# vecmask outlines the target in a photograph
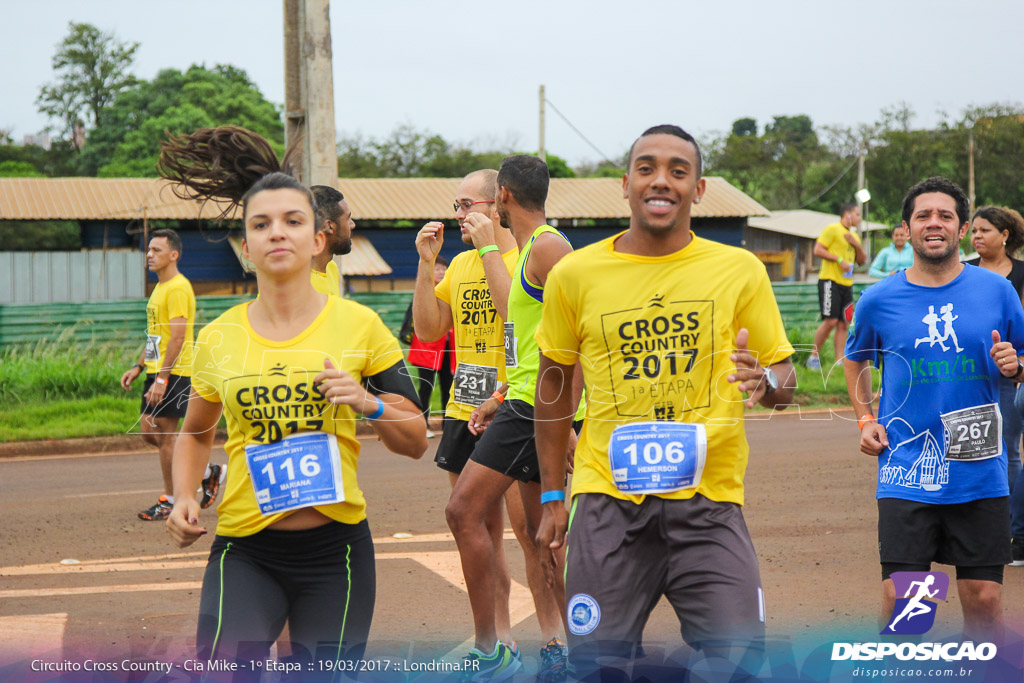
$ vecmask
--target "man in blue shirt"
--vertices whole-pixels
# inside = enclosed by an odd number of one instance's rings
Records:
[[[877,278],[883,278],[912,266],[914,262],[913,248],[907,246],[908,230],[901,224],[897,224],[892,231],[893,243],[880,250],[873,261],[869,269],[869,276]]]
[[[903,202],[903,218],[916,259],[913,266],[866,289],[856,308],[853,329],[846,346],[845,376],[861,432],[860,451],[878,458],[879,549],[883,581],[882,618],[889,622],[896,599],[891,573],[929,571],[932,561],[955,566],[964,617],[964,635],[979,641],[997,639],[1001,631],[1003,566],[1010,560],[1008,494],[1006,460],[998,402],[1000,382],[1019,381],[1024,372],[1015,349],[1024,348],[1024,310],[1007,279],[979,268],[967,268],[958,261],[958,244],[968,228],[969,203],[961,188],[943,178],[931,178],[911,188]],[[882,390],[878,418],[873,417],[869,360],[882,367]]]

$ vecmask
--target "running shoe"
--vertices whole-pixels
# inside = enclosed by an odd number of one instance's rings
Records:
[[[464,682],[491,681],[496,682],[510,679],[522,666],[521,660],[514,656],[512,649],[497,640],[494,652],[486,655],[475,648],[471,649],[468,655],[464,658],[465,670],[460,680]]]
[[[222,481],[225,468],[221,465],[212,463],[209,466],[210,470],[210,474],[208,478],[203,479],[201,484],[202,488],[201,508],[205,509],[211,506],[217,497]]]
[[[568,648],[559,638],[554,637],[540,650],[541,665],[536,678],[543,683],[563,683],[567,678],[569,672],[568,665]]]
[[[808,359],[806,363],[806,368],[813,370],[820,370],[821,368],[820,361],[819,357],[811,355]]]
[[[161,495],[157,503],[151,507],[138,513],[139,520],[152,521],[164,520],[168,518],[173,506],[165,495]]]
[[[1010,562],[1010,566],[1020,567],[1024,565],[1024,537],[1013,537],[1011,540],[1011,551],[1012,561]]]

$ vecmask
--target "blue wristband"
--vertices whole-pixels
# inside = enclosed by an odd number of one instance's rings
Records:
[[[541,494],[540,498],[540,502],[544,504],[555,501],[565,501],[565,494],[564,490],[551,490]]]
[[[370,421],[375,420],[379,418],[383,415],[385,408],[384,404],[379,397],[373,396],[378,404],[378,408],[371,414],[367,414],[363,416]]]

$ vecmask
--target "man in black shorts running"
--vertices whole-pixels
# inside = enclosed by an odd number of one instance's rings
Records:
[[[191,390],[192,361],[194,349],[194,326],[196,303],[191,284],[177,269],[182,249],[180,236],[174,230],[162,229],[153,231],[147,253],[148,268],[159,278],[147,305],[147,341],[138,363],[123,374],[120,385],[126,392],[141,374],[146,373],[141,406],[141,433],[146,442],[158,448],[163,482],[163,493],[154,505],[138,513],[139,518],[146,521],[163,520],[169,516],[174,501],[171,462],[180,420],[185,416]],[[213,503],[218,493],[224,471],[222,465],[210,463],[202,481],[202,507],[207,508]]]
[[[857,237],[849,230],[861,223],[861,210],[855,203],[846,203],[840,206],[840,221],[826,226],[815,244],[814,254],[822,260],[818,284],[819,306],[822,322],[814,334],[814,347],[806,365],[812,369],[820,369],[819,353],[833,331],[837,362],[841,360],[853,307],[853,273],[854,263],[861,265],[866,262],[867,256]]]
[[[860,298],[846,349],[845,374],[851,401],[859,419],[861,452],[878,459],[877,489],[879,550],[882,573],[882,626],[899,617],[893,611],[897,596],[893,575],[898,572],[929,572],[933,562],[955,566],[966,637],[977,641],[998,640],[1001,631],[1003,566],[1010,561],[1007,453],[1002,434],[998,389],[1003,382],[1020,381],[1024,373],[1015,350],[1024,348],[1024,310],[1012,285],[1000,274],[960,263],[958,247],[969,226],[969,201],[958,185],[936,176],[911,187],[903,202],[902,215],[914,253],[914,265],[869,287]],[[871,373],[865,372],[869,361],[882,368],[881,394],[878,417],[872,411]]]

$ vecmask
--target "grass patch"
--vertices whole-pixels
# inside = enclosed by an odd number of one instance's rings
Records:
[[[126,393],[120,387],[120,377],[138,358],[140,347],[109,342],[75,345],[66,333],[52,340],[43,340],[31,346],[13,346],[0,350],[0,410],[18,403],[110,396],[122,396]]]
[[[0,407],[0,442],[104,436],[138,432],[139,408],[139,396],[128,395],[119,397],[103,396],[91,398],[25,403]]]
[[[0,442],[114,435],[138,432],[141,379],[137,380],[132,392],[124,393],[119,384],[122,374],[138,359],[139,347],[123,342],[76,344],[64,334],[52,340],[43,341],[31,346],[11,347],[0,350]],[[849,403],[842,366],[833,366],[833,353],[831,343],[822,352],[822,371],[813,371],[805,368],[814,329],[795,329],[788,332],[790,340],[799,350],[792,360],[796,366],[798,383],[794,402],[805,408],[846,408]],[[434,416],[443,414],[439,388],[435,388],[431,400],[431,411]],[[877,372],[873,383],[877,391]]]

